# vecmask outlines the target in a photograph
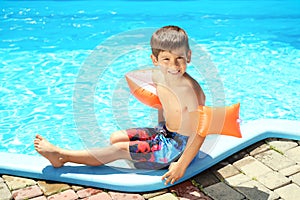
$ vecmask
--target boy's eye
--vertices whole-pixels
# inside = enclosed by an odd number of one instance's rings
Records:
[[[164,61],[169,61],[171,59],[167,58],[163,58]]]

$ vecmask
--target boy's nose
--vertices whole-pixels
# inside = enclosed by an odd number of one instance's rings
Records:
[[[172,68],[177,69],[179,68],[179,62],[176,60],[172,62],[171,65]]]

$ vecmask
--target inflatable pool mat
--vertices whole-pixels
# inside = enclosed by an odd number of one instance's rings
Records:
[[[139,170],[131,168],[128,164],[126,168],[117,167],[112,165],[108,166],[91,167],[80,165],[68,164],[61,168],[53,168],[47,160],[40,156],[35,156],[5,153],[0,153],[0,174],[6,174],[33,178],[56,181],[114,190],[133,192],[144,192],[156,190],[168,187],[161,181],[161,177],[166,171],[166,169],[153,171],[149,170]],[[186,180],[207,169],[226,158],[248,146],[270,137],[282,138],[300,140],[300,121],[281,120],[273,119],[263,119],[249,122],[241,125],[242,138],[220,135],[208,135],[198,154],[186,171],[184,176],[178,183]],[[125,166],[124,163],[114,165]]]

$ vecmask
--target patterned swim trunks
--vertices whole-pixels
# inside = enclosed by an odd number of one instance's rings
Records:
[[[126,130],[130,140],[129,148],[130,154],[136,168],[149,169],[159,169],[167,167],[172,162],[177,160],[180,156],[184,150],[189,137],[187,136],[181,135],[175,132],[171,132],[167,130],[165,125],[160,127],[152,128],[140,128],[128,129]]]

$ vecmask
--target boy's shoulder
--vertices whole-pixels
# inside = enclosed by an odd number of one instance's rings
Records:
[[[206,98],[204,92],[199,83],[199,82],[192,77],[188,74],[187,74],[189,82],[195,93],[198,99],[198,105],[205,105],[205,100]]]
[[[198,82],[190,75],[187,73],[185,73],[185,77],[189,84],[193,86],[200,86]]]

